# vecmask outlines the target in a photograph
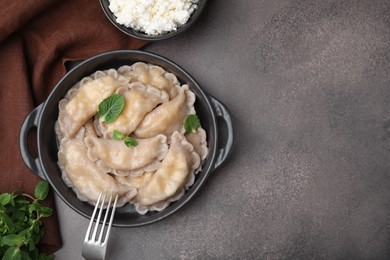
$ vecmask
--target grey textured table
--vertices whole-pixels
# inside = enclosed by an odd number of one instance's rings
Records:
[[[204,14],[191,30],[175,38],[150,44],[145,50],[155,52],[175,61],[190,72],[208,93],[216,97],[229,107],[235,122],[236,148],[229,161],[213,173],[199,195],[173,216],[154,224],[139,228],[125,229],[114,228],[108,253],[110,259],[245,259],[390,258],[390,1],[353,0],[289,1],[276,0],[260,1],[210,0]],[[88,220],[77,214],[57,198],[64,246],[56,255],[58,259],[81,259],[81,247]]]

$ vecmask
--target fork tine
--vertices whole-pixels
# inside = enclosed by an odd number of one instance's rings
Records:
[[[106,224],[107,219],[110,209],[110,208],[112,201],[112,192],[110,196],[110,197],[106,210],[105,216],[103,221],[102,226],[100,233],[100,235],[98,240],[101,244],[103,242],[102,239],[102,238]],[[106,241],[105,239],[104,242]]]
[[[95,224],[94,231],[92,237],[94,240],[95,241],[96,241],[98,228],[99,226],[99,224],[101,217],[104,205],[105,199],[107,194],[105,192],[103,198],[104,199],[102,199],[100,207],[98,216]]]
[[[106,234],[104,244],[108,240],[108,236],[109,236],[112,225],[113,220],[115,213],[116,206],[118,197],[118,194],[117,196],[116,194],[115,199],[112,209],[112,213],[110,219],[109,226],[108,224],[107,232]]]
[[[86,234],[84,242],[85,240],[85,242],[89,240],[90,235],[92,226],[93,225],[93,221],[95,217],[98,207],[102,194],[101,192],[98,198],[97,202],[92,215],[88,228]]]

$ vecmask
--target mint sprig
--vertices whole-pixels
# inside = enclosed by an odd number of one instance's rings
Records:
[[[197,115],[195,114],[191,114],[187,116],[184,122],[184,128],[186,133],[195,133],[200,126],[201,126],[200,121]]]
[[[132,146],[134,147],[138,145],[139,143],[134,139],[128,136],[124,136],[120,131],[116,130],[114,130],[113,133],[113,138],[116,140],[123,140],[125,145],[128,147]]]
[[[0,195],[0,256],[4,257],[1,259],[53,259],[53,255],[47,255],[39,252],[37,246],[43,237],[44,233],[44,229],[42,224],[41,219],[52,215],[53,211],[52,209],[41,204],[41,201],[46,198],[50,187],[46,181],[41,181],[36,186],[34,194],[35,197],[16,191],[12,193],[4,193]]]
[[[105,99],[99,104],[98,109],[98,114],[100,118],[100,121],[104,122],[108,124],[114,122],[122,111],[124,107],[124,99],[121,95],[117,94],[113,94]]]

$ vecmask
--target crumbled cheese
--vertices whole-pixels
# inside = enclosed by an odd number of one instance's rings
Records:
[[[191,15],[197,7],[198,0],[110,0],[109,8],[117,18],[116,20],[118,23],[150,35],[157,35],[176,30],[180,26],[186,23]]]

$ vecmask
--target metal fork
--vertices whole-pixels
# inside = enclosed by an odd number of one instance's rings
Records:
[[[100,221],[106,196],[105,192],[103,196],[102,192],[99,197],[93,212],[86,234],[84,242],[82,249],[82,256],[86,259],[105,259],[106,252],[108,240],[115,212],[118,195],[115,196],[114,203],[112,207],[111,214],[108,226],[106,230],[104,240],[102,240],[104,231],[106,226],[106,222],[110,211],[110,207],[112,202],[112,193],[107,205],[106,212],[101,226]],[[97,219],[95,220],[95,216],[98,209],[100,207]],[[98,233],[99,235],[97,240]]]

